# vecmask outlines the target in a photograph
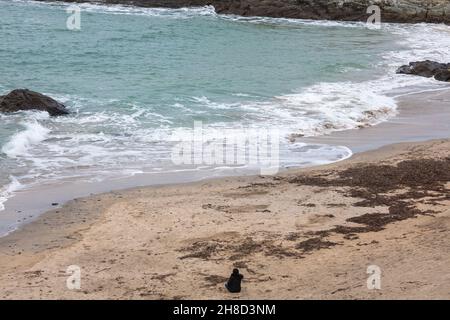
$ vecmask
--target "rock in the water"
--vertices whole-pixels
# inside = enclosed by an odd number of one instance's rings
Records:
[[[441,81],[450,82],[450,69],[446,69],[448,70],[441,70],[435,74],[435,79]]]
[[[442,81],[450,81],[450,63],[446,64],[444,63],[440,63],[428,60],[425,61],[413,62],[412,61],[409,65],[405,65],[399,68],[397,71],[398,74],[405,74],[421,76],[429,78],[433,77],[437,80]]]
[[[0,97],[0,112],[15,112],[23,110],[35,110],[46,111],[52,116],[64,115],[69,114],[69,112],[64,105],[53,99],[40,93],[36,92],[26,89],[17,89],[12,91],[6,95]]]

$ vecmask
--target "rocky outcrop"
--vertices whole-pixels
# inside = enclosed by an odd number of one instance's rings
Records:
[[[65,115],[69,113],[64,105],[49,97],[39,93],[26,89],[17,89],[12,91],[6,95],[0,97],[0,112],[15,112],[23,110],[35,110],[46,111],[52,116]]]
[[[67,2],[96,2],[110,4],[123,4],[150,7],[180,7],[213,5],[218,13],[248,16],[261,16],[290,18],[357,21],[365,21],[373,13],[367,13],[367,9],[372,5],[378,5],[381,10],[381,21],[386,22],[411,22],[450,23],[450,0],[444,0],[99,0],[95,1],[85,0],[63,0]]]
[[[412,62],[408,65],[405,65],[399,68],[397,71],[398,74],[404,74],[421,76],[429,78],[433,77],[437,80],[442,81],[446,81],[450,82],[450,63],[446,64],[444,63],[440,63],[428,60],[424,61]]]
[[[310,19],[338,20],[351,21],[365,21],[373,13],[367,13],[367,9],[372,5],[376,5],[380,7],[381,11],[381,21],[386,22],[434,22],[439,23],[443,22],[450,23],[450,1],[446,0],[231,0],[225,1],[218,1],[214,4],[218,13],[232,13],[246,16],[249,15],[279,17]]]
[[[450,82],[450,64],[449,67],[447,70],[442,70],[438,71],[434,77],[436,80],[441,81]]]

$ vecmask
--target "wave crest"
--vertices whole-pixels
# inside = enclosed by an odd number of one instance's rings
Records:
[[[26,155],[31,147],[45,140],[50,132],[50,130],[42,125],[35,119],[30,121],[25,122],[21,122],[21,125],[25,127],[26,130],[20,131],[13,135],[11,139],[1,149],[4,154],[11,158],[15,158]]]

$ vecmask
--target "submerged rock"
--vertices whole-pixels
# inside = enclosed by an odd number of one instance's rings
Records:
[[[425,61],[413,62],[412,61],[409,65],[405,65],[399,68],[397,71],[398,74],[405,74],[421,76],[429,78],[433,77],[437,80],[442,81],[450,81],[450,63],[446,64],[444,63],[440,63],[428,60]]]
[[[69,112],[64,105],[53,99],[40,93],[36,92],[26,89],[17,89],[12,91],[6,95],[0,97],[0,112],[15,112],[23,110],[35,110],[46,111],[52,116],[65,115],[69,114]]]

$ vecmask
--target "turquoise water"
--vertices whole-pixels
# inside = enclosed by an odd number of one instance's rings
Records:
[[[1,49],[2,69],[2,86],[6,89],[26,86],[39,91],[62,95],[74,95],[88,99],[117,100],[117,104],[111,107],[127,109],[127,104],[139,104],[168,118],[178,125],[190,125],[194,116],[181,113],[172,105],[181,103],[194,111],[207,111],[208,115],[201,119],[209,122],[241,120],[247,111],[224,109],[211,115],[208,107],[197,103],[192,97],[206,97],[212,101],[220,103],[240,102],[243,98],[232,96],[238,93],[250,94],[256,100],[263,100],[323,81],[339,81],[348,68],[371,70],[376,55],[385,51],[392,43],[392,37],[383,33],[364,29],[319,27],[315,26],[284,26],[244,23],[218,18],[206,9],[203,14],[163,11],[157,15],[135,14],[113,14],[98,8],[82,13],[81,32],[74,32],[66,29],[67,14],[64,6],[23,4],[2,2],[2,45]],[[93,111],[103,111],[105,106],[88,106]],[[155,121],[154,125],[162,124]]]
[[[317,135],[379,123],[396,114],[396,104],[388,90],[428,81],[395,76],[395,67],[413,57],[443,58],[448,50],[432,48],[449,29],[443,26],[387,26],[379,30],[371,29],[362,24],[300,21],[282,19],[244,18],[216,15],[212,8],[180,9],[144,9],[116,6],[81,5],[81,31],[71,31],[66,28],[67,4],[46,4],[29,1],[0,1],[0,95],[16,88],[27,88],[47,94],[65,103],[74,114],[67,117],[50,118],[44,113],[30,112],[0,116],[0,185],[4,187],[0,199],[6,200],[16,188],[63,178],[101,179],[109,175],[127,175],[145,172],[171,170],[175,168],[171,162],[169,137],[174,130],[189,130],[196,121],[202,121],[206,128],[275,128],[282,132],[282,165],[310,165],[334,161],[350,156],[346,147],[312,146],[289,141],[289,134]],[[208,166],[196,166],[195,170],[211,170]]]

